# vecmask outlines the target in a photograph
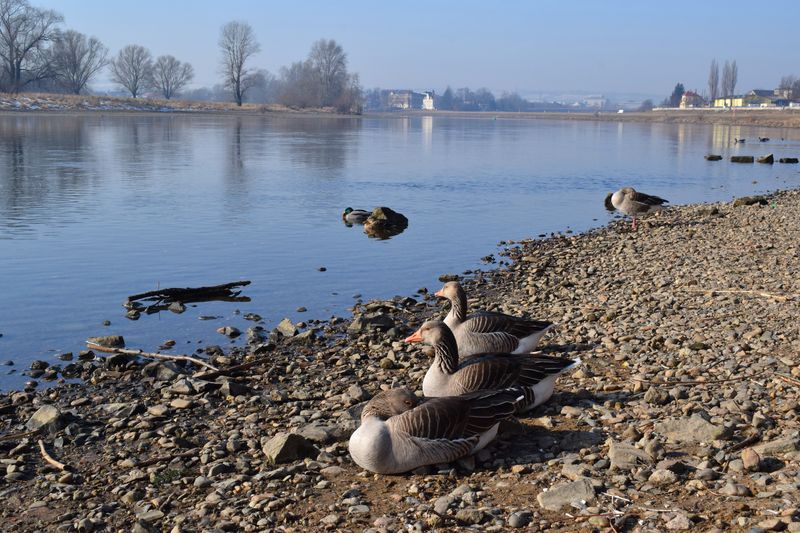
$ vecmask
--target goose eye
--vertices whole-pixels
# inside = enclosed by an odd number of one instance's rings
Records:
[[[413,402],[410,400],[405,400],[404,403],[405,405],[410,407],[413,406]]]

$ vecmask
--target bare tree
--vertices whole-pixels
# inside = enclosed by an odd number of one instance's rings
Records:
[[[719,66],[716,59],[712,59],[709,72],[708,84],[710,101],[711,101],[713,106],[713,101],[718,97],[719,91]]]
[[[151,77],[152,63],[152,58],[151,53],[147,49],[140,45],[126,45],[118,54],[117,58],[111,62],[111,80],[120,85],[130,92],[132,97],[136,98],[142,91],[146,90],[149,81]]]
[[[326,106],[334,105],[346,87],[347,81],[347,56],[340,45],[334,40],[320,39],[313,44],[308,58],[319,79],[321,94],[321,105]]]
[[[82,33],[72,30],[68,30],[60,33],[54,38],[50,53],[52,60],[52,70],[57,83],[73,94],[79,94],[96,74],[106,66],[108,49],[95,37],[88,38]]]
[[[221,64],[225,84],[232,93],[237,106],[241,105],[246,91],[257,81],[250,76],[251,72],[247,67],[248,60],[254,55],[260,51],[260,46],[250,25],[240,21],[233,21],[224,25],[221,30],[219,45],[222,53]]]
[[[303,108],[308,107],[319,107],[321,100],[321,90],[316,71],[309,60],[302,62],[296,62],[287,67],[281,68],[281,87],[279,101],[284,105]]]
[[[194,78],[194,71],[191,64],[182,62],[170,55],[165,55],[157,58],[151,71],[151,76],[150,85],[162,93],[165,99],[170,99],[182,90]]]
[[[723,96],[733,96],[738,78],[738,69],[735,60],[731,62],[726,60],[723,70],[722,81],[722,89],[725,94]]]
[[[53,38],[58,24],[63,21],[63,17],[54,11],[32,7],[26,0],[0,0],[0,61],[2,61],[2,84],[5,89],[17,93],[28,83],[46,78],[51,76],[49,54],[45,54],[44,45]]]

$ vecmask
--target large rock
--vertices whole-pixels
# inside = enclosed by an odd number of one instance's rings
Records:
[[[800,435],[796,435],[792,436],[786,436],[753,446],[752,448],[756,453],[762,457],[772,456],[787,453],[800,451]]]
[[[646,451],[637,448],[630,444],[624,443],[612,442],[609,449],[610,466],[611,470],[624,471],[631,471],[642,466],[653,464],[654,459]]]
[[[285,318],[277,325],[276,330],[280,333],[285,337],[292,337],[296,335],[298,331],[294,324],[290,319]]]
[[[52,405],[42,405],[31,417],[26,423],[26,427],[33,432],[42,428],[51,432],[55,432],[66,426],[68,422],[68,418],[60,412],[58,408]]]
[[[125,342],[123,337],[118,335],[111,335],[107,336],[88,337],[87,342],[108,348],[125,348]]]
[[[655,424],[654,430],[666,436],[669,442],[675,443],[696,444],[703,442],[709,442],[715,440],[723,440],[730,436],[730,429],[720,425],[714,424],[704,419],[700,414],[697,413],[688,418],[672,419]]]
[[[262,445],[262,450],[269,462],[275,464],[289,462],[308,457],[316,457],[319,452],[312,442],[300,435],[292,433],[279,433]]]
[[[596,499],[595,490],[591,482],[588,478],[583,478],[572,482],[558,485],[552,487],[546,492],[540,493],[537,497],[540,506],[547,510],[556,511],[569,506],[573,503],[584,505],[592,502]]]
[[[386,331],[390,329],[395,325],[392,317],[379,311],[375,311],[361,315],[356,315],[348,327],[348,333],[359,333],[371,330]]]

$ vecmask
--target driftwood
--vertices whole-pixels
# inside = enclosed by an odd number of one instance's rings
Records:
[[[45,449],[43,441],[39,438],[38,443],[41,454],[45,461],[56,468],[62,471],[69,470],[68,466],[58,461],[51,456],[49,454]]]
[[[87,345],[90,349],[106,353],[111,353],[141,357],[160,360],[183,361],[190,362],[196,365],[205,367],[216,373],[219,369],[201,359],[185,355],[171,355],[149,352],[145,352],[139,349],[131,349],[107,347],[87,341]]]
[[[35,430],[17,433],[12,434],[8,434],[0,436],[0,442],[8,440],[19,440],[37,434],[41,430]]]
[[[123,305],[127,308],[137,308],[136,301],[154,301],[158,305],[167,305],[171,302],[180,302],[184,303],[214,300],[241,301],[250,301],[249,298],[240,296],[239,288],[249,285],[251,281],[245,280],[212,286],[179,288],[165,288],[145,292],[128,296],[126,301]]]

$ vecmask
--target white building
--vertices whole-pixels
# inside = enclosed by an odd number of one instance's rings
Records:
[[[431,111],[435,109],[434,105],[433,92],[424,92],[423,95],[421,110]]]

